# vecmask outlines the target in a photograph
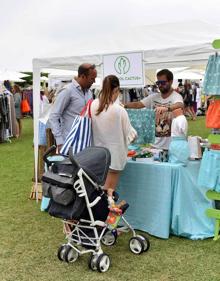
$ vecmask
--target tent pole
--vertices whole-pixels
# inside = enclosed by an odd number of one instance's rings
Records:
[[[36,200],[38,203],[38,151],[39,129],[38,131],[39,125],[39,116],[40,96],[40,68],[37,64],[35,60],[33,60],[33,108],[34,128],[34,161],[35,181],[35,186]]]

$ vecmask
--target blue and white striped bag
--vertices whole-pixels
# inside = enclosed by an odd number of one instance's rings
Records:
[[[91,115],[90,108],[92,101],[93,100],[89,100],[79,116],[76,116],[74,120],[70,131],[66,138],[66,139],[60,151],[61,155],[68,155],[70,147],[72,147],[73,153],[74,154],[75,154],[81,151],[85,148],[89,146],[91,146],[92,134],[92,130]]]

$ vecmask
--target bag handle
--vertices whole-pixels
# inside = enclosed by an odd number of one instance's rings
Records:
[[[89,118],[91,118],[91,104],[93,100],[91,99],[89,99],[87,103],[83,108],[80,114],[80,116],[84,116],[88,115]]]

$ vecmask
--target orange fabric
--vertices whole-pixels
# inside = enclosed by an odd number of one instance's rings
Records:
[[[27,113],[31,111],[30,106],[27,100],[28,99],[23,99],[21,102],[21,112],[23,113]]]
[[[210,148],[214,150],[220,150],[220,145],[218,144],[211,144]]]
[[[216,100],[212,102],[211,103],[208,108],[206,115],[206,126],[207,128],[211,128],[220,129],[220,100]]]

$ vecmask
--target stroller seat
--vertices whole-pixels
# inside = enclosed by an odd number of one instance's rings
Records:
[[[79,220],[80,218],[87,219],[88,217],[88,211],[86,207],[86,203],[84,198],[77,195],[76,189],[73,188],[79,178],[77,174],[81,168],[84,173],[82,177],[88,197],[90,202],[94,201],[100,195],[102,199],[93,208],[94,218],[97,220],[105,221],[109,213],[107,198],[100,185],[104,185],[107,175],[111,159],[110,153],[106,148],[100,147],[89,147],[75,155],[70,152],[69,158],[66,157],[63,161],[53,163],[50,170],[44,173],[42,179],[43,195],[52,199],[51,200],[48,211],[50,215],[56,217],[68,220],[74,219]],[[87,174],[94,182],[96,186],[86,177]]]
[[[109,150],[105,148],[101,147],[89,147],[73,156],[71,149],[70,152],[70,159],[73,164],[74,165],[79,168],[82,168],[91,178],[94,181],[99,185],[104,185],[107,175],[109,168],[109,167],[111,160],[111,156]]]

